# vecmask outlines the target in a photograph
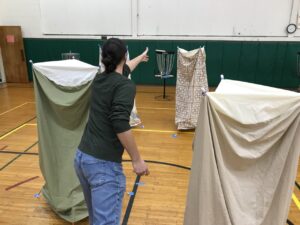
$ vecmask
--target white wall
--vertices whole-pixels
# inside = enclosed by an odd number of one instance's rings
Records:
[[[286,36],[285,28],[289,23],[291,10],[292,0],[183,0],[141,0],[139,3],[139,22],[138,33],[141,35],[180,35],[209,36],[264,36],[281,37]]]
[[[236,35],[240,32],[232,32],[228,35],[223,27],[233,27],[232,22],[238,23],[238,19],[235,15],[242,15],[242,5],[231,5],[228,9],[232,9],[234,13],[226,12],[226,19],[222,19],[220,8],[216,6],[216,2],[221,0],[193,0],[186,1],[182,0],[131,0],[131,31],[132,35],[126,38],[153,39],[187,39],[224,40],[278,40],[295,41],[300,40],[297,36],[300,36],[300,32],[298,30],[295,35],[288,36],[284,31],[285,27],[284,25],[290,21],[290,15],[292,12],[293,2],[299,2],[299,0],[277,0],[275,5],[273,0],[263,0],[264,4],[260,4],[259,1],[255,0],[255,4],[251,6],[251,13],[245,13],[246,16],[252,15],[251,19],[247,18],[243,20],[247,22],[252,20],[256,27],[240,36]],[[40,0],[0,0],[0,25],[22,25],[23,37],[38,38],[45,37],[50,38],[54,37],[91,38],[99,38],[101,34],[100,29],[98,35],[87,30],[79,35],[71,35],[72,32],[65,32],[65,34],[57,35],[54,28],[52,35],[45,35],[43,32],[49,33],[42,21],[49,20],[50,16],[42,19],[42,13]],[[205,1],[205,5],[212,11],[208,15],[218,18],[217,22],[213,22],[209,18],[206,22],[207,27],[214,26],[211,32],[206,31],[200,27],[199,32],[192,32],[199,23],[196,21],[193,23],[184,24],[186,27],[176,34],[176,27],[181,14],[176,13],[176,9],[182,9],[185,17],[192,16],[183,8],[178,6],[179,3],[183,5],[188,2],[192,4],[200,1]],[[102,23],[109,23],[109,20],[101,21],[94,20],[95,14],[90,12],[80,4],[81,10],[86,13],[81,14],[81,20],[94,21],[100,28]],[[66,14],[62,14],[61,7],[53,18],[56,18],[56,22],[60,20],[63,21],[58,29],[68,31],[69,22],[66,19]],[[267,24],[265,16],[269,17],[273,15],[281,20],[275,20],[271,27],[269,19]],[[167,8],[165,17],[161,8],[163,2],[174,2],[166,5]],[[291,22],[297,23],[299,4],[294,4],[297,9],[294,17]],[[106,10],[112,18],[118,16],[112,12],[110,13],[111,8]],[[165,32],[157,32],[157,28],[165,30],[169,27],[169,34]],[[103,0],[80,0],[86,4],[90,1],[105,1]],[[168,12],[172,12],[170,21],[166,18]],[[265,28],[269,35],[265,37],[262,34]],[[222,0],[233,3],[238,0]],[[122,17],[118,26],[122,27]],[[52,0],[41,0],[44,2],[52,2]],[[282,2],[285,2],[285,7],[282,7]],[[256,9],[261,11],[256,13]],[[232,18],[227,17],[232,14]],[[215,4],[210,6],[208,3]],[[218,33],[220,30],[225,32]],[[252,0],[243,0],[247,2]],[[201,14],[200,8],[198,13]],[[290,13],[287,12],[290,8]]]
[[[131,0],[57,0],[40,0],[42,20],[42,30],[44,34],[91,35],[100,35],[104,34],[119,35],[126,35],[130,36],[132,33],[131,14]]]
[[[40,0],[0,0],[0,19],[1,25],[21,25],[24,38],[25,37],[42,37],[41,25]]]

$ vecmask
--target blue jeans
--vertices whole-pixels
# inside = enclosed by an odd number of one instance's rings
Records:
[[[77,150],[74,163],[76,173],[82,186],[84,197],[88,208],[90,225],[120,225],[120,220],[122,208],[122,202],[126,185],[126,178],[123,173],[122,164],[98,159],[94,157]]]

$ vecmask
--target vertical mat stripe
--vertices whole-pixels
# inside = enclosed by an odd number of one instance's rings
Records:
[[[129,202],[126,210],[122,224],[123,225],[127,225],[130,215],[133,205],[134,201],[138,188],[137,182],[138,184],[140,181],[141,176],[138,175],[135,180],[133,190],[132,189],[133,194],[134,195],[130,196]]]

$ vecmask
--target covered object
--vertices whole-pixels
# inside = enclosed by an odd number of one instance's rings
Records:
[[[194,142],[194,151],[184,224],[189,225],[281,225],[286,224],[294,183],[296,177],[300,146],[300,94],[294,92],[243,82],[228,80],[222,80],[215,92],[209,93],[201,100],[200,111]]]
[[[73,163],[75,151],[80,141],[88,116],[90,90],[91,83],[97,72],[98,68],[77,60],[64,60],[58,61],[39,63],[33,64],[34,89],[35,91],[38,131],[40,168],[46,183],[41,190],[45,198],[55,212],[67,221],[74,222],[88,216],[81,187],[74,170]]]
[[[176,94],[176,106],[175,123],[178,130],[182,130],[195,129],[197,125],[198,115],[200,110],[201,94],[201,88],[208,92],[208,86],[206,66],[206,55],[204,47],[189,51],[179,48],[177,54],[177,71]]]

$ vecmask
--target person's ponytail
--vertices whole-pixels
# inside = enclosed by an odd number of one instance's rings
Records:
[[[105,73],[110,74],[108,73],[112,73],[116,69],[118,65],[125,57],[127,50],[127,49],[124,42],[119,39],[115,38],[110,38],[112,39],[108,39],[104,44],[102,48],[102,63],[104,64],[105,68]]]
[[[104,58],[103,56],[102,61],[102,62],[105,66],[105,71],[106,73],[110,73],[114,71],[115,70],[117,66],[116,62],[114,62],[112,57],[109,54],[108,56]]]

